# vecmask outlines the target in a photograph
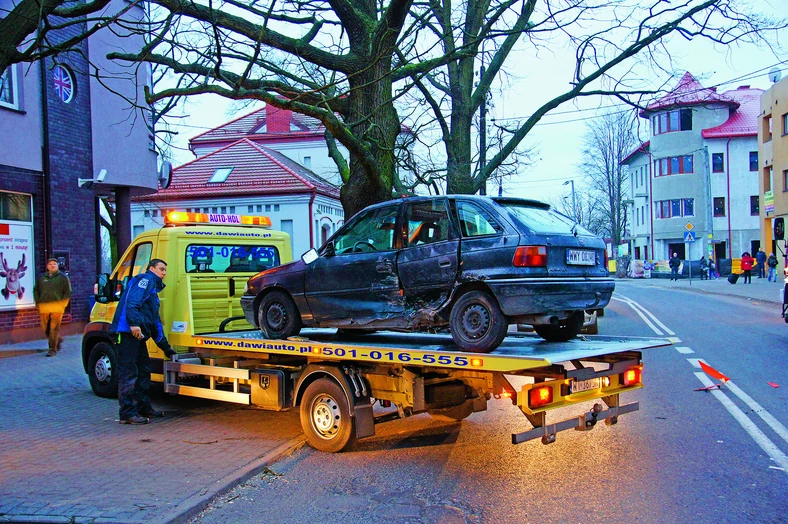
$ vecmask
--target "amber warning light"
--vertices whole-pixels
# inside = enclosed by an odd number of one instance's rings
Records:
[[[550,404],[553,400],[553,389],[549,386],[542,386],[529,390],[529,404],[531,408],[535,408]]]
[[[165,216],[165,225],[196,225],[205,224],[235,226],[254,226],[271,227],[272,223],[269,217],[265,216],[253,216],[229,214],[195,213],[172,211]]]

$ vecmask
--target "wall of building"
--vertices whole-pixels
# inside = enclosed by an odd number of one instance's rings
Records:
[[[42,155],[41,151],[42,137],[41,74],[39,61],[31,64],[17,64],[13,66],[15,73],[17,93],[19,97],[18,109],[12,109],[0,105],[0,134],[3,138],[3,145],[0,149],[0,165],[10,166],[33,171],[42,172]]]

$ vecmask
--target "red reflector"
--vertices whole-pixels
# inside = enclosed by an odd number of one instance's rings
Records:
[[[624,386],[628,386],[641,383],[642,371],[642,367],[632,367],[623,373],[622,382]]]
[[[519,246],[516,251],[513,260],[513,265],[517,267],[546,267],[547,263],[547,250],[546,246]]]
[[[553,398],[553,389],[549,386],[543,386],[529,390],[529,404],[532,408],[544,406],[552,402]]]

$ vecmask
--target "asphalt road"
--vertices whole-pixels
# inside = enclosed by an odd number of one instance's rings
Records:
[[[641,411],[621,417],[618,426],[598,425],[592,432],[561,432],[555,443],[544,447],[538,441],[512,446],[509,435],[530,427],[519,411],[504,400],[491,401],[487,411],[455,424],[436,422],[423,415],[379,425],[375,437],[362,441],[352,453],[326,454],[304,448],[222,497],[193,521],[202,523],[254,521],[387,522],[714,522],[788,522],[788,344],[788,328],[773,305],[764,305],[742,299],[699,294],[655,287],[643,282],[622,282],[600,325],[601,334],[675,337],[675,346],[651,350],[644,355],[646,388],[621,400],[640,400]],[[719,392],[694,391],[713,382],[696,364],[699,358],[731,379]],[[553,412],[556,420],[577,414],[589,406]]]

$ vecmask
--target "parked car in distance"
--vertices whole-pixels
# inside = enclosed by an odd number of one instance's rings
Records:
[[[454,341],[463,351],[488,352],[496,348],[506,335],[508,324],[529,324],[547,341],[566,341],[576,336],[583,326],[584,311],[605,308],[615,287],[607,269],[604,241],[543,203],[524,199],[457,195],[398,199],[371,206],[357,213],[318,250],[309,250],[301,260],[262,272],[251,278],[241,302],[246,319],[270,338],[284,338],[298,334],[302,326],[339,328],[347,332],[364,333],[377,330],[428,331],[449,328]]]

